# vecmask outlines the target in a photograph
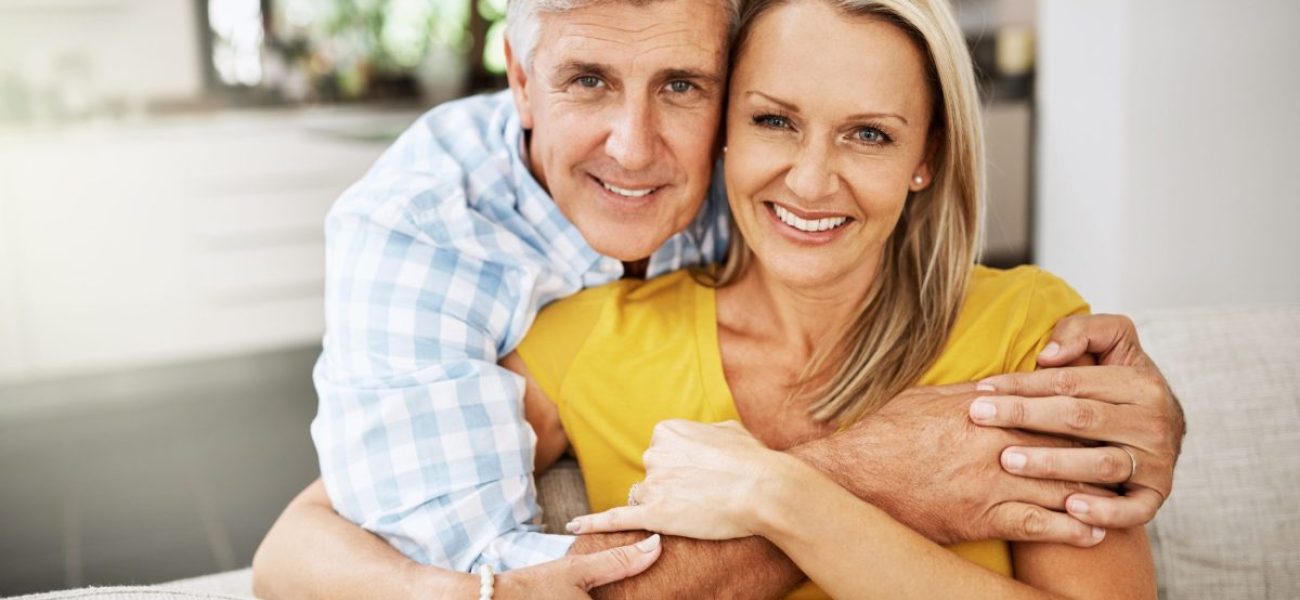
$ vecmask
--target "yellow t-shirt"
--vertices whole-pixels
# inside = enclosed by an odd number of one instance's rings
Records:
[[[718,341],[714,290],[696,283],[686,272],[678,272],[649,281],[625,280],[585,291],[544,308],[517,351],[541,388],[557,406],[564,428],[580,464],[591,509],[596,512],[625,504],[629,486],[645,477],[641,456],[649,444],[653,425],[665,419],[681,418],[704,422],[740,420],[723,371]],[[1081,297],[1059,278],[1032,266],[1005,271],[976,267],[961,311],[942,354],[917,384],[938,385],[970,381],[1000,373],[1034,370],[1037,356],[1056,322],[1066,316],[1089,311]],[[993,540],[949,546],[952,551],[995,572],[1012,575],[1009,547],[1004,541]],[[788,598],[826,598],[813,584],[806,584]]]

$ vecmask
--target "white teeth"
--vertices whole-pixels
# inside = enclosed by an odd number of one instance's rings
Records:
[[[848,221],[848,217],[835,217],[812,220],[806,220],[799,217],[779,205],[773,204],[774,212],[782,222],[792,227],[805,232],[819,232],[834,229],[842,225]]]
[[[621,188],[602,181],[604,188],[619,195],[631,198],[641,198],[655,191],[656,188],[651,188],[640,190],[636,190]]]

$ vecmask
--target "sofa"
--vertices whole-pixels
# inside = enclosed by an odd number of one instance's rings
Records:
[[[1155,557],[1161,599],[1300,599],[1300,504],[1292,494],[1300,493],[1300,306],[1243,309],[1183,310],[1150,313],[1136,318],[1145,348],[1158,363],[1185,409],[1188,433],[1176,472],[1174,492],[1148,530]],[[246,569],[147,587],[89,588],[24,596],[24,600],[84,598],[100,600],[251,599],[251,573]],[[578,466],[570,461],[553,468],[538,480],[547,530],[562,531],[563,523],[586,509]]]

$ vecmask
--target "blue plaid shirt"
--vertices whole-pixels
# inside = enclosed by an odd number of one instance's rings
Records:
[[[380,536],[415,561],[467,571],[483,562],[503,571],[554,559],[566,553],[574,538],[542,533],[532,474],[536,436],[523,418],[523,379],[496,364],[521,341],[540,308],[553,300],[620,278],[623,264],[595,252],[530,174],[522,157],[523,132],[508,91],[447,103],[423,115],[332,208],[326,221],[327,253],[324,350],[312,374],[321,402],[311,429],[328,493],[338,513]],[[699,216],[651,257],[649,276],[718,260],[725,250],[729,219],[720,183],[716,183]]]

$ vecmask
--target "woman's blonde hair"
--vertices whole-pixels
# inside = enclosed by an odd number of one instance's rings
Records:
[[[910,194],[897,225],[886,244],[878,276],[857,318],[846,327],[838,343],[818,351],[804,372],[794,394],[811,399],[809,411],[816,420],[844,426],[876,410],[917,381],[940,355],[964,298],[977,253],[979,225],[983,203],[984,146],[978,94],[969,50],[946,0],[802,0],[827,2],[845,14],[885,20],[907,33],[926,57],[933,112],[930,135],[933,181],[926,189]],[[750,251],[734,226],[728,258],[713,283],[723,287],[736,281],[751,261]],[[791,0],[749,0],[742,7],[739,35],[733,46],[733,61],[741,56],[756,18]]]

